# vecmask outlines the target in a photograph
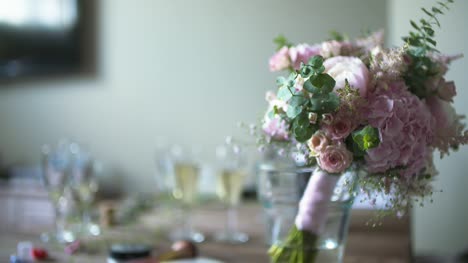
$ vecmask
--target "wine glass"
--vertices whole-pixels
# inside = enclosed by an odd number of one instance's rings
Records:
[[[41,175],[42,181],[48,193],[49,198],[53,206],[54,212],[54,230],[50,233],[45,233],[41,234],[41,239],[46,242],[52,241],[56,241],[60,243],[73,242],[76,238],[76,230],[70,222],[72,218],[76,217],[77,207],[76,197],[69,186],[70,172],[70,150],[68,141],[62,139],[56,147],[52,147],[49,145],[44,145],[42,148],[42,171]]]
[[[180,212],[181,226],[171,232],[171,238],[174,240],[191,240],[195,242],[202,242],[206,239],[203,234],[194,230],[192,223],[192,209],[197,200],[198,195],[199,169],[199,165],[196,161],[196,153],[193,149],[190,151],[181,147],[181,146],[176,145],[171,148],[169,155],[171,166],[170,172],[172,179],[171,185],[172,187],[172,196],[180,202],[181,208]]]
[[[221,201],[226,206],[227,214],[227,222],[224,231],[216,234],[214,238],[218,241],[226,242],[236,244],[247,242],[249,239],[248,234],[238,231],[238,219],[237,208],[240,203],[242,190],[244,181],[247,175],[245,154],[241,149],[239,145],[232,143],[229,139],[225,144],[217,147],[216,152],[216,156],[220,166],[217,175],[217,194]]]
[[[86,234],[90,234],[97,237],[101,232],[100,227],[91,220],[91,211],[95,196],[98,190],[98,183],[94,166],[94,162],[89,153],[82,148],[78,143],[74,142],[70,144],[71,160],[70,187],[74,192],[78,201],[81,214],[81,225],[82,231]]]

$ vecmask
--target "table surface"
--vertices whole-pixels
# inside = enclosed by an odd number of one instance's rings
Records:
[[[370,216],[370,211],[354,210],[352,213],[344,263],[401,262],[410,262],[410,235],[408,218],[401,219],[389,218],[383,221],[383,225],[375,228],[364,225]],[[200,256],[212,258],[225,262],[239,263],[252,262],[269,262],[266,254],[267,248],[264,242],[262,218],[262,212],[259,205],[252,203],[241,207],[239,211],[240,221],[239,228],[249,234],[251,238],[248,243],[241,245],[233,245],[217,243],[210,239],[213,233],[222,229],[225,221],[224,213],[220,208],[207,207],[199,208],[192,218],[195,227],[208,235],[207,240],[199,245]],[[158,212],[150,212],[141,217],[138,223],[130,227],[107,230],[101,239],[107,236],[119,236],[121,240],[127,240],[132,236],[137,236],[141,239],[152,239],[159,250],[167,249],[169,242],[164,240],[161,236],[161,230],[165,230],[170,226]],[[0,233],[0,259],[8,258],[10,254],[14,252],[17,241],[29,240],[39,244],[38,233]],[[106,253],[89,254],[79,253],[70,257],[59,250],[53,250],[52,254],[57,260],[56,262],[92,263],[105,262]],[[90,242],[99,242],[99,239],[88,241]]]

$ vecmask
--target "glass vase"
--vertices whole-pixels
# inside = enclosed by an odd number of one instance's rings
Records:
[[[328,175],[332,176],[339,176],[331,195],[322,204],[325,208],[320,210],[323,215],[324,222],[319,233],[314,233],[313,238],[301,237],[304,241],[298,248],[291,242],[291,234],[296,227],[296,216],[298,215],[299,205],[309,181],[314,174],[315,167],[298,167],[294,164],[276,159],[261,163],[258,167],[258,188],[259,198],[264,210],[267,243],[271,246],[270,250],[271,262],[312,263],[325,262],[330,263],[343,261],[350,211],[355,195],[354,190],[358,171],[351,169],[340,175]],[[272,254],[272,248],[280,250],[283,255],[289,253],[286,257],[276,258]],[[299,250],[308,257],[297,256],[295,261],[289,254]]]

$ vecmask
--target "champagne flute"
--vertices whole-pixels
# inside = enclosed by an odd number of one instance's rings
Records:
[[[175,240],[180,240],[184,239],[191,240],[195,242],[202,242],[206,239],[203,234],[194,230],[192,223],[192,209],[197,200],[198,192],[199,170],[199,166],[195,159],[194,153],[186,151],[180,146],[174,145],[170,152],[170,156],[172,167],[173,179],[172,196],[181,203],[181,212],[182,227],[171,232],[171,238]]]
[[[81,214],[81,227],[83,232],[97,237],[101,232],[100,227],[91,220],[91,211],[95,196],[98,190],[98,182],[95,175],[94,162],[89,153],[83,150],[78,143],[70,143],[70,149],[72,158],[70,184],[77,198]]]
[[[69,184],[70,170],[70,156],[69,145],[66,140],[61,140],[56,148],[54,148],[49,145],[44,145],[42,148],[42,168],[41,179],[48,193],[49,198],[54,208],[54,230],[50,233],[45,233],[41,234],[41,238],[44,242],[55,241],[60,243],[71,242],[76,239],[76,235],[74,229],[72,229],[68,223],[69,219],[74,216],[76,209],[76,199],[68,185]]]
[[[224,231],[215,235],[215,240],[229,243],[238,244],[247,242],[249,239],[248,234],[238,231],[238,219],[237,208],[240,203],[243,184],[247,174],[244,155],[239,146],[228,140],[226,144],[218,147],[216,151],[217,158],[220,164],[220,168],[217,177],[217,193],[222,203],[226,206],[227,214],[227,222]]]

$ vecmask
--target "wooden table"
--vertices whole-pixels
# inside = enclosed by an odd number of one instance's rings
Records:
[[[368,211],[357,210],[353,211],[346,251],[345,263],[371,263],[410,262],[410,249],[409,220],[405,218],[401,220],[389,219],[385,220],[383,226],[375,228],[364,226],[370,215]],[[209,239],[200,245],[200,254],[205,257],[215,258],[224,262],[243,263],[251,262],[255,263],[268,262],[268,258],[266,254],[267,248],[264,242],[262,218],[262,212],[259,205],[252,203],[242,207],[239,212],[242,219],[240,223],[240,229],[246,232],[251,236],[251,240],[243,245],[231,245],[216,243]],[[225,221],[223,211],[215,207],[205,207],[197,211],[193,218],[194,225],[209,236],[222,228]],[[38,243],[38,233],[9,233],[3,232],[0,236],[0,259],[6,259],[15,249],[16,243],[21,240],[30,240]],[[146,235],[156,229],[167,229],[168,225],[163,223],[159,224],[161,218],[158,213],[148,213],[142,217],[139,223],[125,233],[120,234],[129,236],[129,231],[134,235]],[[75,255],[71,258],[62,252],[52,252],[59,262],[90,263],[105,262],[105,253],[95,255],[79,254]],[[160,239],[156,246],[161,249],[168,248],[168,242]],[[118,229],[109,232],[119,232]]]

